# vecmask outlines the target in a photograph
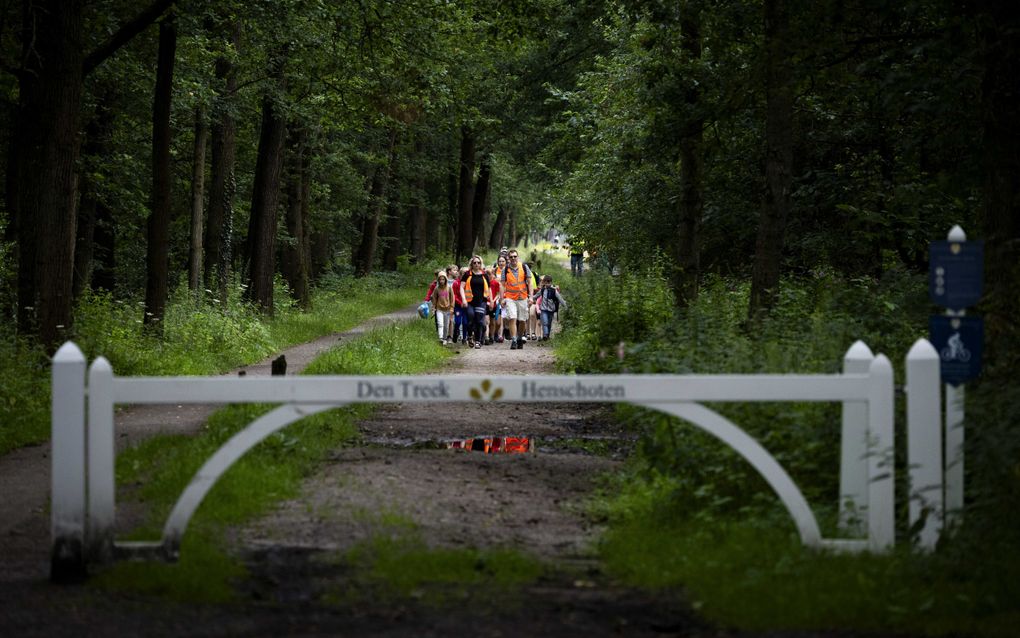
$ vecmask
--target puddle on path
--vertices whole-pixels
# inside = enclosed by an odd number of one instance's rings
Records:
[[[483,452],[487,454],[513,453],[534,453],[534,438],[524,436],[504,436],[500,437],[479,437],[449,441],[446,448]]]
[[[482,452],[490,454],[499,453],[534,453],[536,441],[533,437],[525,436],[480,436],[464,439],[447,439],[439,440],[427,438],[395,437],[372,437],[364,439],[364,443],[372,446],[421,449],[451,449]]]

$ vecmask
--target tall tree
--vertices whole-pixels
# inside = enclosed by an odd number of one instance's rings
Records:
[[[308,199],[310,195],[309,155],[306,143],[306,131],[295,122],[289,128],[288,159],[286,177],[286,227],[290,239],[281,248],[281,271],[288,284],[292,297],[297,301],[300,308],[306,310],[311,307],[310,284],[310,258],[308,214]]]
[[[25,66],[19,74],[19,111],[14,142],[17,148],[17,209],[12,211],[18,232],[19,267],[18,272],[18,323],[20,332],[38,335],[49,348],[54,348],[71,323],[72,276],[77,204],[76,164],[79,150],[79,110],[81,105],[84,57],[82,43],[83,0],[65,1],[24,3],[23,47],[22,56]]]
[[[489,206],[491,187],[492,157],[490,153],[485,153],[480,162],[479,173],[473,196],[472,209],[472,225],[474,232],[473,244],[480,247],[485,245],[484,233],[485,229],[486,213],[490,210]]]
[[[701,91],[698,81],[689,80],[684,90],[684,94],[688,115],[683,125],[680,142],[680,191],[675,259],[676,263],[672,284],[674,295],[678,305],[685,307],[697,298],[700,273],[700,233],[704,205],[703,188],[704,157],[703,142],[704,117],[702,116]],[[701,20],[699,10],[693,2],[683,2],[680,6],[681,50],[682,62],[694,63],[700,60],[702,52]]]
[[[507,217],[507,206],[501,203],[498,207],[498,212],[491,231],[489,241],[489,248],[497,250],[503,245],[505,229]]]
[[[786,223],[789,211],[793,154],[793,113],[794,95],[790,57],[792,49],[790,37],[790,21],[786,0],[765,0],[764,13],[765,81],[766,85],[765,188],[756,244],[749,309],[749,315],[753,318],[772,307],[776,301],[780,277]]]
[[[214,102],[211,138],[211,155],[209,201],[204,240],[205,257],[204,262],[206,285],[217,293],[218,298],[226,302],[231,260],[231,250],[233,238],[233,206],[235,189],[236,122],[233,112],[237,89],[236,66],[227,54],[218,56],[215,63],[218,96]],[[241,23],[235,20],[230,26],[229,44],[235,51],[240,43]]]
[[[271,315],[273,311],[273,281],[275,270],[277,211],[280,192],[284,142],[286,134],[286,122],[274,95],[266,95],[262,101],[262,117],[254,179],[252,187],[252,198],[247,245],[247,286],[244,298],[258,305],[263,312]]]
[[[195,112],[193,163],[191,191],[192,196],[191,209],[191,226],[189,260],[189,289],[193,292],[199,292],[203,270],[203,233],[205,162],[208,133],[205,110],[199,106]]]
[[[177,32],[175,17],[172,13],[160,22],[159,39],[153,109],[152,138],[152,193],[151,210],[147,223],[146,286],[144,324],[161,335],[168,292],[169,229],[172,203],[171,196],[171,105],[174,63],[176,58]]]
[[[396,271],[398,266],[398,259],[402,249],[401,237],[403,225],[402,208],[399,201],[394,200],[390,203],[387,217],[383,229],[384,246],[382,260],[382,268],[386,271]]]
[[[456,259],[459,263],[464,258],[472,254],[473,244],[475,237],[473,227],[473,205],[475,158],[475,141],[473,133],[469,127],[463,126],[461,130],[461,138],[459,162],[458,201]]]
[[[410,244],[411,256],[414,263],[420,263],[425,257],[426,246],[429,240],[428,213],[425,203],[426,178],[424,172],[418,170],[413,181],[411,200],[408,215],[410,223]],[[424,146],[420,139],[415,142],[414,157],[416,162],[423,161]]]
[[[354,256],[353,264],[355,275],[361,277],[373,272],[376,251],[378,243],[378,233],[380,221],[387,204],[386,194],[396,152],[397,130],[395,125],[390,127],[388,134],[387,150],[384,162],[376,166],[373,172],[367,208],[362,220],[360,241]]]
[[[17,72],[19,83],[19,105],[14,142],[17,148],[14,170],[18,181],[16,206],[10,212],[16,224],[18,241],[18,326],[23,333],[36,334],[47,348],[54,349],[71,323],[72,285],[76,228],[77,180],[76,168],[79,150],[79,117],[85,76],[160,16],[173,0],[155,0],[117,30],[95,50],[86,55],[83,48],[84,10],[87,4],[82,0],[34,0],[23,3],[22,66]]]
[[[85,166],[80,179],[80,199],[76,232],[77,236],[75,248],[73,294],[76,300],[87,287],[93,284],[94,267],[98,257],[102,269],[107,266],[112,248],[105,242],[97,245],[97,226],[109,223],[110,209],[99,195],[95,177],[96,172],[94,164],[109,152],[113,130],[115,109],[111,103],[111,87],[104,87],[103,91],[99,94],[94,113],[85,128],[85,138],[83,152],[83,162]],[[105,239],[104,230],[98,230],[99,234]]]

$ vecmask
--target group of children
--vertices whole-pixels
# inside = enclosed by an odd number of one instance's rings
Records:
[[[435,318],[440,343],[463,343],[472,348],[510,341],[510,349],[521,349],[529,338],[533,340],[546,340],[550,338],[553,319],[561,306],[566,306],[558,288],[553,286],[550,274],[537,279],[529,264],[519,262],[517,250],[502,248],[496,262],[485,268],[481,257],[476,255],[471,258],[469,266],[462,267],[452,264],[444,270],[438,270],[425,298]]]

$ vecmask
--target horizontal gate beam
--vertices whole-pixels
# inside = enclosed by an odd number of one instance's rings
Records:
[[[822,375],[594,375],[506,376],[454,375],[439,377],[407,376],[330,376],[215,378],[198,377],[116,378],[114,384],[115,402],[144,404],[257,402],[262,403],[369,403],[498,400],[502,401],[671,403],[684,402],[866,401],[868,397],[868,376],[863,374]]]

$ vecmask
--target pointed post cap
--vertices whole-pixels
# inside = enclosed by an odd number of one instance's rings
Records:
[[[933,345],[926,338],[919,338],[913,345],[906,356],[906,361],[925,360],[939,360],[939,355]]]
[[[104,356],[98,356],[89,367],[90,373],[100,372],[103,373],[112,372],[112,367],[109,361]]]
[[[53,363],[78,362],[85,362],[85,357],[83,353],[73,341],[67,341],[57,350],[52,359]]]
[[[844,360],[864,360],[869,361],[875,358],[871,349],[861,340],[856,340],[847,351],[844,357]]]
[[[963,242],[967,240],[967,236],[962,227],[958,225],[954,225],[948,233],[947,238],[949,241],[956,242]]]

